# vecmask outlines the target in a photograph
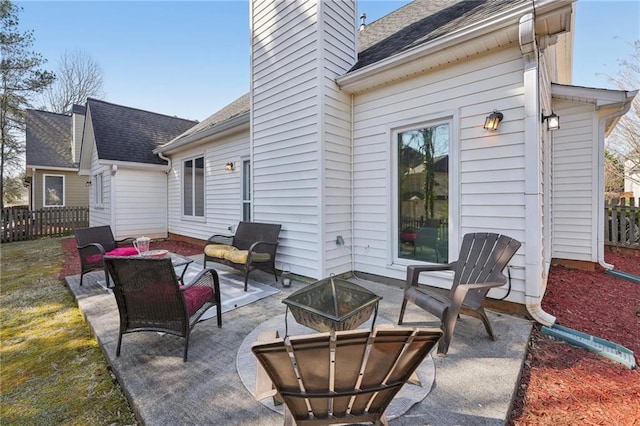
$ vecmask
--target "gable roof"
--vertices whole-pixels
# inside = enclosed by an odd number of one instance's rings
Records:
[[[357,63],[348,71],[351,72],[387,58],[461,29],[480,21],[490,18],[500,11],[518,4],[526,3],[530,0],[467,0],[463,1],[455,0],[415,0],[410,3],[364,27],[358,34],[359,53]]]
[[[154,149],[194,126],[198,122],[114,104],[91,98],[87,101],[87,115],[93,128],[98,158],[104,160],[144,163],[150,164],[165,165],[167,162],[153,153]]]
[[[77,168],[72,159],[71,145],[72,141],[72,121],[71,116],[44,111],[28,109],[26,117],[26,163],[27,167],[33,167]]]

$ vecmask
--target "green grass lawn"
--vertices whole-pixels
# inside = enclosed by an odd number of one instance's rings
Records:
[[[106,360],[88,325],[84,320],[71,293],[59,276],[63,265],[63,254],[60,237],[33,241],[6,243],[0,247],[0,369],[1,402],[0,425],[130,425],[138,423],[120,388],[108,368]]]

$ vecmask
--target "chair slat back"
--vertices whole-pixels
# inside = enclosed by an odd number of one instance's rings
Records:
[[[248,250],[255,241],[263,241],[271,243],[277,243],[279,235],[282,226],[278,224],[272,224],[252,222],[240,222],[234,236],[233,245],[241,250]],[[261,252],[269,252],[273,255],[275,255],[275,247],[262,246],[257,250]]]
[[[276,338],[273,342],[253,344],[252,350],[280,393],[298,425],[316,422],[322,418],[324,424],[377,420],[381,418],[392,399],[435,345],[442,335],[442,331],[434,328],[380,328],[373,331],[367,330],[343,331],[292,337],[287,340]]]
[[[114,282],[114,294],[125,329],[142,329],[149,327],[156,329],[164,329],[170,332],[184,334],[188,325],[186,319],[186,306],[182,295],[179,290],[179,284],[170,259],[162,259],[127,257],[112,257],[106,256],[104,261]]]
[[[507,278],[502,272],[522,244],[518,241],[508,236],[492,233],[471,233],[464,236],[457,264],[452,287],[449,293],[451,297],[458,285],[492,282],[507,283]],[[465,303],[472,301],[480,302],[491,288],[470,291],[465,299]]]
[[[75,228],[74,232],[78,246],[83,246],[92,243],[100,243],[106,252],[110,251],[116,248],[116,243],[110,226],[106,225],[104,226],[100,226],[80,228]]]

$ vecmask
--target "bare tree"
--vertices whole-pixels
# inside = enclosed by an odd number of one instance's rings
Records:
[[[53,112],[60,113],[66,113],[70,111],[73,104],[84,104],[89,96],[99,98],[103,96],[103,72],[102,68],[90,55],[83,51],[73,51],[71,52],[65,52],[60,58],[58,69],[56,71],[56,81],[44,91],[42,99],[44,104],[43,109]]]
[[[618,174],[617,178],[638,179],[631,176],[624,176],[625,168],[618,165],[627,165],[626,170],[640,170],[640,96],[636,96],[632,103],[629,111],[621,119],[606,141],[606,150],[612,156],[605,158],[605,162],[611,162],[614,157],[618,163],[605,168],[605,174],[609,172]],[[615,76],[608,76],[610,81],[623,90],[635,90],[640,89],[640,40],[630,44],[634,48],[634,52],[629,59],[619,60],[619,71]],[[617,177],[611,176],[609,181],[615,181]]]

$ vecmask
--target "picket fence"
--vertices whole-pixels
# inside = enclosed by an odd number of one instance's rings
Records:
[[[1,210],[0,233],[0,242],[8,242],[28,240],[46,237],[50,237],[68,235],[72,233],[74,228],[89,226],[89,209],[86,207],[72,207],[46,208],[35,210],[30,210],[24,207],[9,207]]]

